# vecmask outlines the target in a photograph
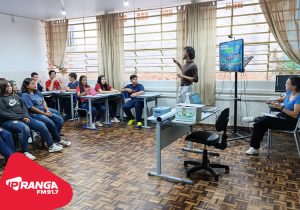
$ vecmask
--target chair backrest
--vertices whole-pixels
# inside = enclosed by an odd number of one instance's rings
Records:
[[[199,93],[192,93],[194,94],[190,94],[189,99],[190,99],[190,103],[193,104],[202,104],[201,98]]]
[[[226,133],[228,121],[229,121],[229,113],[230,109],[229,108],[225,108],[221,113],[216,121],[215,125],[216,129],[218,132],[223,131],[225,132],[223,133]]]

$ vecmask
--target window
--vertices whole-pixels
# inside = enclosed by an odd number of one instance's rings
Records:
[[[176,33],[177,11],[177,7],[167,8],[162,9],[138,11],[125,13],[124,32],[124,54],[125,74],[127,79],[132,73],[137,73],[140,79],[147,80],[161,80],[176,79],[176,67],[172,60],[172,57],[176,57]]]
[[[68,33],[67,47],[66,52],[66,67],[68,70],[68,72],[75,72],[79,74],[83,74],[87,75],[89,79],[95,79],[98,74],[98,65],[99,59],[98,61],[97,44],[97,30],[96,17],[91,17],[87,18],[73,19],[69,20]]]
[[[66,64],[67,72],[74,72],[80,75],[83,74],[87,75],[89,79],[96,79],[98,75],[98,62],[102,62],[98,60],[97,45],[97,30],[96,17],[91,17],[87,18],[71,19],[70,18],[68,26],[68,36],[66,50],[66,55],[65,60]],[[54,68],[50,66],[51,69],[55,69]]]
[[[231,6],[234,7],[233,12],[233,28],[232,26],[233,37],[237,39],[243,38],[245,42],[245,47],[244,51],[245,56],[254,56],[253,60],[246,66],[245,75],[238,74],[241,76],[246,76],[248,80],[265,80],[274,79],[276,73],[277,74],[281,71],[288,70],[286,71],[300,70],[300,66],[290,61],[275,40],[271,32],[263,14],[258,0],[234,0],[233,6],[231,4],[233,0],[226,0],[218,2],[217,17],[217,57],[219,54],[219,42],[229,41],[228,35],[230,34],[231,16]],[[217,58],[216,74],[216,78],[220,80],[227,79],[234,79],[234,74],[219,72],[219,58]]]

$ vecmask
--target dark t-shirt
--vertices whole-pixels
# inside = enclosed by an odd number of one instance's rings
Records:
[[[193,82],[198,82],[198,69],[196,65],[193,61],[189,62],[186,62],[182,67],[182,71],[183,75],[191,77],[193,77]],[[181,79],[181,86],[185,86],[193,84],[192,83],[192,82],[186,79],[182,78]]]
[[[141,92],[139,91],[144,91],[144,86],[143,85],[138,83],[136,86],[134,86],[131,84],[126,85],[124,88],[128,88],[133,90],[133,92],[131,93],[126,92],[128,95],[130,97],[132,93]]]

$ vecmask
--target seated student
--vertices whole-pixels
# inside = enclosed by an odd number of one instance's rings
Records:
[[[9,81],[9,82],[12,88],[12,94],[16,94],[20,96],[21,96],[21,92],[19,90],[18,92],[17,85],[16,81],[12,80]]]
[[[92,115],[93,117],[92,121],[94,122],[92,126],[93,127],[98,126],[102,126],[104,125],[100,123],[100,121],[106,110],[103,102],[99,102],[95,101],[92,104]],[[79,85],[77,88],[77,96],[79,97],[87,95],[89,95],[90,87],[87,83],[87,77],[83,75],[81,75],[79,81]],[[80,98],[80,102],[79,107],[84,109],[89,110],[88,100],[83,98]],[[98,114],[97,112],[98,110]]]
[[[76,88],[79,86],[79,82],[77,80],[77,74],[75,73],[70,73],[69,75],[69,79],[70,83],[69,81],[67,88],[66,86],[66,91],[71,92],[76,92]]]
[[[0,155],[1,153],[4,156],[5,160],[6,163],[10,156],[10,155],[14,153],[15,151],[15,149],[13,139],[11,133],[4,129],[0,127]]]
[[[144,94],[144,87],[143,85],[138,83],[137,76],[138,75],[131,75],[130,78],[131,84],[129,84],[122,89],[121,88],[121,92],[127,92],[129,95],[131,99],[132,100],[127,101],[125,105],[124,104],[123,109],[125,113],[129,119],[127,125],[131,125],[136,122],[137,122],[137,126],[142,126],[142,121],[141,116],[142,118],[143,105],[143,101],[142,101],[135,97]],[[134,120],[134,116],[130,110],[132,108],[135,107],[136,116],[136,120]]]
[[[100,75],[98,78],[97,83],[95,86],[95,88],[96,92],[101,94],[110,93],[118,93],[118,90],[113,89],[108,83],[107,85],[106,79],[104,75]],[[117,106],[117,102],[115,100],[111,100],[109,101],[109,105],[110,117],[112,118],[111,122],[119,123],[120,122],[116,117]]]
[[[242,120],[247,122],[254,121],[254,126],[250,144],[250,148],[246,152],[246,154],[251,155],[255,155],[259,154],[260,143],[263,139],[264,135],[268,129],[281,130],[294,129],[296,125],[299,116],[300,110],[300,77],[295,76],[291,76],[286,82],[286,89],[287,91],[285,96],[276,100],[266,102],[269,103],[271,108],[276,108],[282,111],[278,114],[278,118],[267,116],[259,117],[255,118],[247,117]],[[283,105],[280,104],[283,102]]]
[[[47,107],[47,105],[42,95],[36,89],[36,84],[34,80],[30,78],[26,78],[23,82],[22,87],[22,98],[24,102],[26,107],[29,109],[31,117],[44,123],[48,129],[52,136],[53,141],[64,146],[70,146],[71,142],[67,140],[62,140],[60,136],[61,129],[63,125],[63,119],[59,114],[58,116],[58,111]]]
[[[49,147],[49,152],[53,152],[60,151],[62,148],[54,144],[53,143],[49,134],[49,132],[45,124],[39,121],[34,119],[29,116],[28,109],[25,107],[23,102],[19,96],[15,94],[10,94],[12,93],[12,89],[9,82],[4,79],[0,79],[0,88],[1,92],[0,101],[0,115],[2,123],[2,127],[12,132],[15,132],[20,134],[21,149],[27,157],[33,160],[36,158],[28,152],[28,139],[30,136],[30,128],[40,132],[41,136],[47,143]]]
[[[54,70],[50,70],[48,74],[49,74],[49,80],[46,81],[45,86],[45,90],[48,91],[54,91],[63,90],[63,86],[61,81],[60,80],[56,78],[56,72]],[[57,109],[58,106],[55,97],[51,97],[47,96],[49,97],[45,97],[45,99],[47,103],[48,106],[54,109]],[[60,100],[60,105],[62,111],[64,108],[64,101],[62,100]]]
[[[78,87],[79,83],[77,80],[77,74],[75,73],[70,73],[69,76],[69,81],[68,86],[64,89],[68,92],[76,92],[76,88]],[[71,102],[69,95],[68,97],[65,101],[65,107],[66,105],[64,112],[65,110],[66,115],[65,120],[67,120],[71,119],[71,108],[70,110]],[[73,96],[73,106],[75,107],[77,102],[77,98],[75,94]]]
[[[42,81],[39,79],[39,76],[37,72],[32,72],[31,74],[31,78],[36,82],[37,86],[37,90],[41,92],[42,92],[44,88],[43,85]]]
[[[63,89],[63,85],[61,81],[60,80],[56,78],[56,72],[54,70],[50,70],[48,74],[49,74],[49,80],[47,80],[45,84],[46,88],[46,91],[51,91]]]

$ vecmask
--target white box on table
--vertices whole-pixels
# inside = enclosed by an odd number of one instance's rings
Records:
[[[200,121],[201,121],[201,108],[205,106],[206,105],[200,104],[193,104],[179,103],[181,104],[177,104],[176,109],[175,120],[178,121],[189,122],[196,123]]]

